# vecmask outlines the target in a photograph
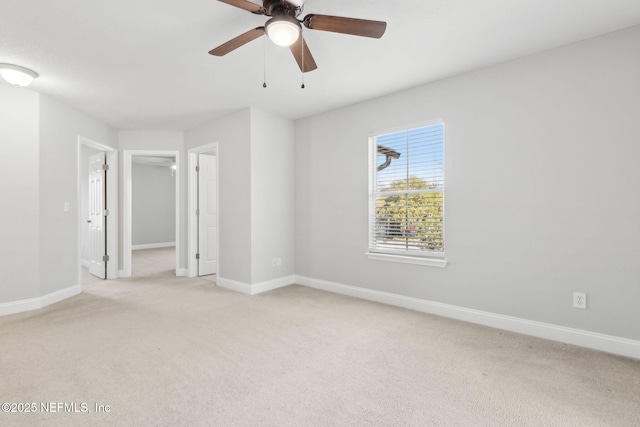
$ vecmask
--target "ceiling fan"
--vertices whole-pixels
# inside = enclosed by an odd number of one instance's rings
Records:
[[[253,40],[266,34],[273,42],[280,46],[288,46],[296,60],[302,72],[305,73],[316,69],[317,65],[302,35],[302,25],[309,29],[354,35],[373,38],[381,38],[386,29],[386,22],[315,14],[309,14],[299,21],[298,16],[302,13],[304,0],[263,0],[262,5],[245,0],[218,0],[224,3],[231,5],[258,15],[264,15],[271,18],[263,26],[252,29],[210,51],[210,55],[223,56]]]

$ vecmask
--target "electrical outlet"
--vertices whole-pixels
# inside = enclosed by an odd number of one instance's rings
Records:
[[[282,265],[282,259],[283,258],[279,257],[277,259],[277,267],[281,267]]]
[[[586,293],[578,292],[574,292],[573,295],[573,307],[575,308],[586,309],[587,307],[587,297]]]
[[[277,267],[277,258],[272,258],[272,262],[271,263],[272,267]]]

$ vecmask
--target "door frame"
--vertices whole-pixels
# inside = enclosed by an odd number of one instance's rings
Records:
[[[78,135],[77,140],[77,196],[76,201],[77,223],[77,281],[82,286],[82,228],[84,224],[82,220],[81,203],[81,179],[84,179],[81,175],[82,147],[89,147],[106,153],[106,163],[109,167],[106,180],[107,190],[107,194],[106,201],[109,214],[106,218],[106,239],[109,258],[107,265],[106,279],[117,279],[119,271],[118,211],[119,213],[118,194],[118,151],[114,148],[82,136]]]
[[[120,272],[120,277],[130,277],[132,274],[132,263],[131,259],[132,255],[132,161],[134,156],[156,156],[175,157],[176,164],[175,179],[175,187],[176,191],[175,204],[175,231],[176,255],[175,266],[176,276],[185,276],[184,269],[180,268],[181,250],[180,214],[181,180],[181,174],[180,151],[176,150],[123,150],[123,216],[122,225],[123,233],[122,237],[123,259],[122,269]]]
[[[216,194],[216,201],[217,221],[216,228],[217,234],[216,239],[218,263],[217,264],[217,277],[221,277],[220,248],[220,216],[219,203],[220,173],[219,169],[220,161],[220,153],[218,147],[218,141],[193,148],[188,151],[188,227],[187,270],[187,276],[191,278],[198,276],[198,264],[196,258],[198,251],[198,219],[196,213],[198,202],[198,177],[196,171],[196,167],[199,154],[215,151],[216,160],[216,171],[217,175],[216,180],[217,189]]]

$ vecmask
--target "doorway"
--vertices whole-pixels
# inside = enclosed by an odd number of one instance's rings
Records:
[[[77,157],[78,161],[77,188],[78,236],[78,284],[103,279],[114,279],[118,277],[117,214],[118,210],[117,163],[117,151],[110,147],[84,137],[78,136]]]
[[[219,231],[218,200],[219,176],[218,169],[219,159],[217,143],[212,143],[190,150],[188,162],[189,173],[188,188],[188,199],[189,213],[188,220],[189,236],[188,259],[188,277],[219,275]]]
[[[174,260],[176,276],[184,276],[184,271],[180,266],[181,253],[180,242],[180,155],[179,151],[165,150],[124,150],[123,155],[123,266],[121,277],[130,277],[133,273],[133,259],[141,260],[144,253],[158,252],[162,260],[167,258],[162,252],[175,251],[171,256]],[[136,257],[132,256],[132,250],[136,250]]]

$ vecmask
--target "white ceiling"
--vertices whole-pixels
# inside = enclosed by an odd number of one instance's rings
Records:
[[[304,35],[320,68],[305,75],[306,89],[300,89],[301,74],[288,48],[278,48],[265,38],[256,40],[221,58],[208,55],[209,50],[252,28],[263,25],[266,19],[215,0],[116,0],[100,1],[74,0],[0,0],[0,61],[28,67],[41,74],[31,88],[50,96],[123,130],[185,130],[244,107],[253,106],[293,119],[297,119],[446,77],[635,25],[640,23],[640,0],[306,0],[304,14],[315,13],[388,21],[387,33],[379,40],[318,31],[305,30]],[[263,58],[266,50],[268,89],[263,88]]]

